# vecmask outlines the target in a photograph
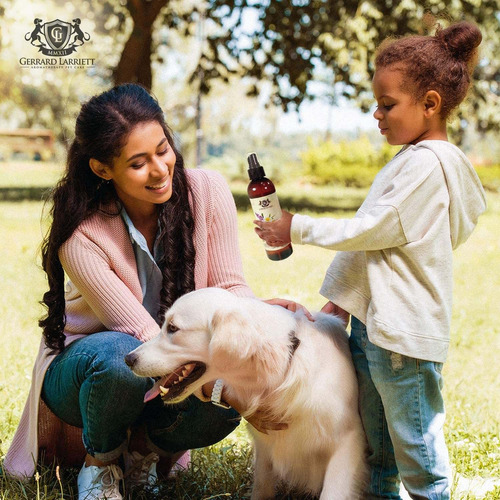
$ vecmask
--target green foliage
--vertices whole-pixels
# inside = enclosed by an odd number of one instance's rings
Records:
[[[496,486],[493,490],[489,491],[484,498],[484,500],[498,500],[500,497],[500,486]]]
[[[356,140],[325,141],[319,142],[308,140],[308,149],[300,153],[303,166],[303,174],[313,183],[319,185],[333,185],[349,187],[365,188],[370,187],[377,173],[397,152],[401,148],[397,146],[391,146],[385,142],[380,147],[376,147],[365,135]],[[500,164],[475,166],[476,171],[485,189],[496,192],[500,191]]]
[[[472,433],[465,429],[459,430],[451,430],[447,436],[450,441],[450,445],[449,449],[452,462],[456,465],[456,472],[466,476],[474,476],[478,470],[488,470],[491,476],[500,477],[500,454],[499,450],[500,442],[497,432],[492,432]]]
[[[246,74],[256,77],[258,82],[271,79],[275,92],[273,101],[285,107],[297,106],[312,93],[311,80],[317,76],[318,68],[324,68],[331,85],[325,85],[324,95],[335,91],[334,100],[340,96],[356,100],[364,111],[368,111],[372,103],[371,81],[374,69],[373,62],[375,50],[386,37],[433,33],[436,18],[444,27],[451,21],[467,20],[478,24],[483,34],[483,41],[480,48],[481,60],[474,74],[475,81],[470,100],[464,106],[459,120],[474,123],[479,131],[499,130],[500,121],[499,58],[499,5],[497,0],[476,1],[468,0],[447,1],[443,0],[407,0],[400,2],[381,0],[368,0],[361,2],[354,0],[331,1],[319,0],[251,2],[259,11],[259,22],[252,26],[253,30],[244,25],[245,16],[238,15],[248,8],[249,3],[238,0],[210,0],[208,14],[214,18],[226,16],[226,27],[232,22],[231,33],[220,34],[220,40],[237,59],[252,62],[245,66]],[[214,40],[209,47],[213,50],[217,45]],[[217,66],[212,62],[215,76]],[[233,16],[227,20],[228,12]]]
[[[61,138],[72,135],[72,116],[77,112],[81,100],[108,87],[114,81],[139,81],[161,94],[166,88],[170,104],[176,101],[164,79],[165,73],[178,75],[179,67],[194,95],[199,89],[204,93],[211,91],[213,81],[229,82],[232,77],[251,77],[239,84],[252,86],[250,94],[261,97],[270,93],[270,103],[286,108],[299,106],[307,97],[328,96],[331,103],[341,98],[356,101],[365,112],[372,106],[371,78],[373,73],[373,58],[376,47],[387,37],[429,32],[428,13],[438,17],[445,12],[450,20],[466,19],[478,23],[483,33],[480,63],[475,71],[475,81],[470,98],[462,107],[454,126],[458,135],[464,122],[474,123],[479,131],[498,131],[500,122],[499,57],[499,1],[439,0],[393,2],[384,0],[345,0],[333,2],[318,0],[252,2],[237,0],[210,0],[203,2],[164,0],[151,1],[89,0],[66,4],[73,15],[93,24],[92,43],[85,46],[84,57],[96,59],[95,67],[86,71],[59,70],[19,71],[19,54],[14,42],[19,36],[11,27],[15,25],[32,26],[34,10],[23,8],[23,0],[11,0],[0,7],[6,34],[0,42],[2,57],[0,64],[0,115],[16,121],[16,125],[49,127]],[[61,15],[59,2],[44,2],[42,11],[48,18]],[[271,80],[272,91],[260,89],[261,85]],[[200,32],[205,32],[205,40],[200,44]],[[322,81],[322,85],[310,85],[312,80]]]
[[[185,474],[181,475],[169,489],[170,496],[164,496],[161,498],[178,498],[195,500],[213,498],[249,498],[252,481],[251,471],[252,467],[252,450],[247,437],[244,428],[237,431],[233,437],[214,446],[193,452],[192,465]],[[237,435],[240,439],[239,444],[234,440]]]
[[[314,183],[340,185],[348,187],[369,187],[378,172],[394,155],[397,149],[385,143],[377,150],[366,136],[357,140],[334,142],[330,140],[317,144],[310,142],[308,149],[300,155],[304,165],[304,172]]]
[[[500,191],[500,165],[499,164],[495,165],[476,166],[475,168],[483,186],[488,190],[493,191]]]
[[[248,167],[247,163],[246,156],[242,155],[238,156],[231,152],[220,157],[210,157],[203,163],[203,168],[218,171],[224,175],[230,182],[238,180],[244,182],[249,182],[247,171]]]

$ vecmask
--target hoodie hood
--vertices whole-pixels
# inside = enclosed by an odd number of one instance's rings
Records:
[[[426,140],[418,143],[414,148],[425,148],[431,150],[437,157],[444,173],[449,194],[450,202],[449,208],[450,232],[453,250],[461,244],[466,241],[476,226],[478,218],[486,209],[486,200],[485,193],[478,176],[470,162],[460,149],[449,142],[436,140]]]

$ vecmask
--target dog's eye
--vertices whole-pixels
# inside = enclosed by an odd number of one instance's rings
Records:
[[[180,329],[171,322],[169,322],[167,326],[167,333],[172,334],[178,331]]]

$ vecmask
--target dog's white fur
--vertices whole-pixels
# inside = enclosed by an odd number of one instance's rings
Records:
[[[279,422],[288,422],[288,428],[263,434],[250,426],[255,442],[255,470],[252,500],[274,498],[276,483],[281,479],[293,487],[317,495],[323,500],[362,498],[362,491],[366,478],[365,439],[358,411],[358,393],[356,377],[348,346],[347,335],[339,319],[322,313],[316,314],[312,323],[301,313],[292,313],[279,306],[272,306],[256,299],[239,298],[222,289],[206,288],[189,293],[177,300],[167,313],[161,334],[130,353],[133,359],[133,371],[140,376],[163,376],[192,361],[202,362],[208,367],[200,379],[185,387],[184,391],[174,402],[199,392],[206,382],[220,378],[225,381],[225,390],[248,404],[247,416],[258,408],[264,408]],[[294,334],[301,342],[292,356],[292,341]]]

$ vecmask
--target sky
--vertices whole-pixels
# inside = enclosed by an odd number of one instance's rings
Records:
[[[368,131],[377,130],[377,123],[371,113],[363,113],[352,103],[348,103],[338,106],[332,106],[331,111],[326,103],[320,100],[316,100],[311,102],[304,102],[299,109],[299,112],[289,112],[281,116],[278,123],[278,129],[284,133],[289,133],[306,132],[312,130],[325,130],[329,129],[332,132],[341,132]]]

